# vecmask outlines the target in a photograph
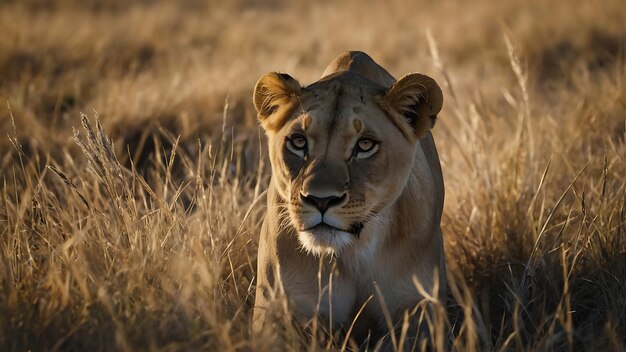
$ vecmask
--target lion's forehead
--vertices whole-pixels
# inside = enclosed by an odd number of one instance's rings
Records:
[[[384,114],[377,104],[378,91],[340,81],[336,81],[311,90],[302,101],[303,115],[301,116],[303,128],[307,133],[316,134],[323,134],[327,136],[335,136],[339,134],[343,139],[349,139],[355,135],[361,133],[366,125],[374,128],[377,123],[386,122],[379,119]]]
[[[295,133],[303,133],[307,139],[310,156],[314,158],[324,158],[328,157],[347,160],[353,156],[354,148],[359,138],[368,138],[384,144],[388,147],[393,147],[405,142],[400,132],[385,111],[379,105],[385,91],[379,86],[368,82],[360,76],[340,75],[333,79],[317,83],[305,88],[305,92],[300,98],[300,108],[294,112],[292,123],[286,125],[283,133],[287,135]]]
[[[304,130],[307,136],[311,141],[311,147],[316,151],[322,149],[334,152],[345,151],[347,157],[349,156],[350,148],[363,130],[365,123],[362,116],[352,113],[350,108],[332,112],[327,109],[321,109],[319,110],[310,112],[302,118]]]

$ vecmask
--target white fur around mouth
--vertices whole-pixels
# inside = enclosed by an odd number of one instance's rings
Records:
[[[328,225],[324,223],[321,223],[306,230],[298,232],[298,237],[304,249],[308,252],[317,255],[329,254],[330,255],[337,255],[341,253],[341,251],[351,245],[355,239],[355,235]]]

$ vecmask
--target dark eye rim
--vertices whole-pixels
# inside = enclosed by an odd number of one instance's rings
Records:
[[[308,146],[308,142],[307,137],[300,133],[293,133],[295,134],[291,134],[286,137],[286,142],[291,144],[292,147],[297,150],[306,150]],[[301,147],[296,146],[293,141],[295,139],[299,139],[297,138],[302,138],[304,141],[304,145]]]
[[[361,138],[357,141],[356,146],[357,153],[358,152],[366,152],[370,151],[377,146],[380,142],[377,141],[371,138],[364,137],[366,138]],[[372,143],[370,148],[368,149],[363,149],[358,145],[363,141],[369,141]]]

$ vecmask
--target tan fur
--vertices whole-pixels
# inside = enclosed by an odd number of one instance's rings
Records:
[[[359,342],[369,334],[381,336],[388,332],[381,303],[388,309],[395,324],[399,324],[405,311],[414,307],[422,299],[413,280],[417,280],[429,292],[442,297],[443,289],[433,292],[436,280],[445,289],[445,267],[440,226],[444,195],[442,174],[434,141],[429,130],[442,106],[443,96],[435,81],[424,75],[410,74],[397,81],[363,52],[349,52],[341,55],[330,64],[319,81],[304,88],[289,76],[270,73],[260,79],[255,90],[254,100],[260,120],[268,135],[272,176],[268,192],[267,212],[259,239],[257,285],[253,329],[258,332],[270,324],[275,293],[286,294],[290,310],[299,322],[305,325],[315,316],[327,327],[346,329],[353,322],[355,314],[369,298],[374,297],[355,324],[354,337]],[[375,152],[369,156],[355,147],[361,137],[377,142]],[[289,141],[294,136],[304,136],[307,142],[306,153],[294,148]],[[319,199],[333,199],[333,206],[322,212],[311,201],[313,196]],[[376,294],[376,287],[381,291],[383,300]],[[330,226],[314,226],[321,221]]]

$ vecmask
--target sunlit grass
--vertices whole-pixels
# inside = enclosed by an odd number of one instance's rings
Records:
[[[314,80],[327,61],[344,49],[364,49],[398,75],[410,70],[427,72],[444,86],[445,107],[434,130],[446,182],[446,206],[442,223],[448,262],[448,301],[424,300],[434,309],[433,346],[461,351],[504,350],[618,350],[626,348],[626,99],[623,19],[626,14],[619,2],[607,1],[604,7],[573,6],[563,0],[535,6],[493,5],[486,1],[455,7],[432,4],[427,15],[399,7],[372,5],[382,18],[369,24],[378,30],[358,37],[344,26],[360,27],[360,20],[344,21],[341,16],[362,7],[352,2],[307,8],[303,5],[255,6],[242,2],[223,7],[197,2],[125,5],[116,1],[100,9],[68,0],[49,10],[33,2],[0,4],[0,19],[8,33],[0,42],[0,96],[7,104],[0,112],[3,139],[0,143],[0,350],[191,350],[344,349],[354,347],[340,335],[310,337],[291,324],[289,315],[280,310],[284,323],[260,338],[252,337],[250,323],[254,301],[257,238],[264,211],[263,192],[270,178],[263,135],[257,127],[250,99],[253,82],[266,70],[285,70],[305,82]],[[289,19],[300,18],[305,25],[319,20],[327,6],[337,6],[325,30],[337,35],[320,43],[315,31],[297,26]],[[476,30],[462,37],[468,28],[443,16],[451,11],[467,13]],[[505,23],[493,30],[486,18],[505,18]],[[552,23],[540,22],[543,10],[554,12]],[[276,47],[262,32],[275,31]],[[413,25],[416,15],[431,28]],[[395,338],[396,347],[403,343],[401,328]],[[392,39],[382,46],[379,32]],[[317,53],[307,47],[317,40]],[[220,18],[232,18],[230,27]],[[260,29],[250,35],[252,23]]]

